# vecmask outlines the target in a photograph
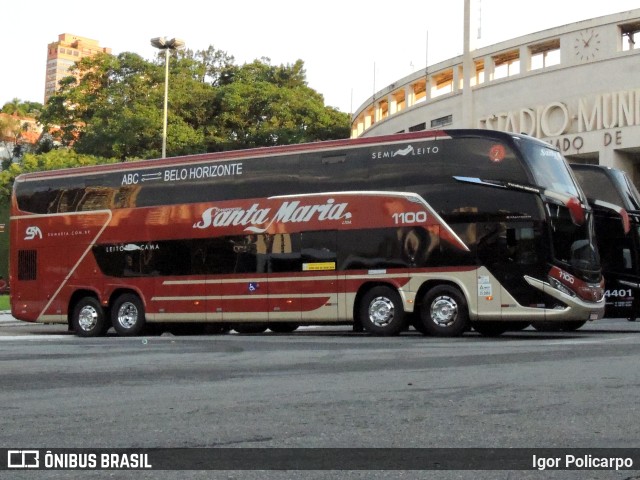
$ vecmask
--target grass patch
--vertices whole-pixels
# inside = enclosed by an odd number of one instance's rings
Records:
[[[0,311],[3,311],[10,310],[10,299],[9,295],[0,295]]]

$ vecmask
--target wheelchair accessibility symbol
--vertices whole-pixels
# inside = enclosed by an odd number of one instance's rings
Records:
[[[259,288],[259,283],[255,282],[250,282],[248,286],[249,293],[250,292],[256,292]]]

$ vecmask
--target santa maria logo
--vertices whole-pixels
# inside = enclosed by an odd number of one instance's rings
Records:
[[[270,207],[261,207],[260,203],[255,203],[250,207],[246,209],[239,207],[227,208],[211,207],[204,211],[200,221],[194,224],[193,228],[202,229],[235,226],[243,226],[245,231],[258,234],[266,232],[272,224],[299,223],[333,221],[340,221],[349,222],[352,216],[347,210],[349,203],[337,203],[332,197],[322,204],[302,205],[300,201],[284,201],[277,209]]]

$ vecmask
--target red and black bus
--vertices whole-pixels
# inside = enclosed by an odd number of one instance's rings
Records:
[[[24,321],[68,323],[80,336],[102,335],[111,325],[121,335],[135,335],[160,322],[202,323],[223,328],[286,331],[305,324],[353,324],[379,335],[397,334],[411,324],[424,333],[442,336],[460,335],[471,328],[490,336],[533,321],[561,322],[570,326],[601,318],[604,310],[603,285],[598,254],[594,242],[592,213],[565,160],[555,148],[529,137],[483,130],[434,131],[207,154],[24,174],[16,179],[12,195],[10,264],[12,315]]]

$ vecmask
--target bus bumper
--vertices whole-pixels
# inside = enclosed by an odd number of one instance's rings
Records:
[[[540,290],[568,306],[545,310],[545,320],[554,321],[567,321],[599,320],[604,317],[605,305],[605,299],[603,295],[598,301],[587,301],[577,296],[569,295],[555,288],[549,283],[525,275],[525,280],[532,286]]]

